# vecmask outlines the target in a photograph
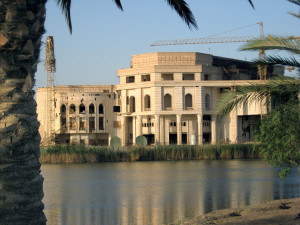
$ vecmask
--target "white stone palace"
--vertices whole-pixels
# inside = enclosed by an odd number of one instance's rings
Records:
[[[120,81],[119,85],[93,85],[55,86],[55,124],[56,142],[63,144],[74,143],[90,145],[109,145],[111,138],[115,136],[119,137],[123,146],[136,144],[136,137],[141,135],[145,136],[149,144],[167,145],[172,144],[184,144],[227,143],[248,142],[252,140],[255,124],[260,120],[260,116],[266,112],[265,106],[255,102],[251,102],[235,110],[229,115],[221,120],[217,118],[216,110],[217,102],[224,89],[245,85],[249,85],[249,82],[264,82],[258,80],[257,69],[251,62],[220,57],[194,52],[158,52],[133,56],[130,68],[117,70]],[[43,141],[47,136],[47,88],[38,88],[36,97],[38,118],[41,124],[39,131]],[[268,76],[284,73],[280,68],[274,67],[268,69]]]

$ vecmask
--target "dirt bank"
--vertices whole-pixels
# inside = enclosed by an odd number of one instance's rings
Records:
[[[300,213],[300,197],[295,199],[290,199],[278,200],[272,201],[258,205],[252,206],[247,206],[235,209],[229,209],[214,211],[204,215],[188,220],[184,220],[179,224],[186,225],[192,225],[196,224],[207,225],[220,225],[218,224],[227,225],[279,225],[300,225],[300,218],[297,217],[298,213]]]

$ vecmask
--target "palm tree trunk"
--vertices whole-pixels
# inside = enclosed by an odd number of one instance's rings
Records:
[[[40,173],[40,165],[39,161],[40,151],[39,146],[40,140],[40,136],[38,132],[39,122],[37,121],[36,104],[32,88],[34,84],[34,75],[36,71],[40,51],[41,39],[44,32],[45,8],[46,0],[0,0],[0,224],[22,224],[26,225],[35,224],[46,224],[46,219],[43,210],[44,206],[42,202],[43,194],[43,178]]]

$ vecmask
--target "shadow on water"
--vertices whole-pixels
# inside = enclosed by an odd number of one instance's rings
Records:
[[[276,170],[263,161],[251,160],[214,160],[208,161],[137,162],[125,163],[75,164],[67,165],[42,165],[42,172],[44,179],[44,196],[45,212],[49,224],[157,224],[171,223],[186,218],[190,218],[218,209],[237,207],[256,204],[275,199],[300,197],[300,169],[294,169],[291,175],[285,180],[279,180]]]

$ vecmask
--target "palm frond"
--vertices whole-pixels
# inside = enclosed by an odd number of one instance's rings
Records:
[[[290,2],[296,4],[300,6],[300,0],[287,0]]]
[[[123,10],[123,6],[122,8],[121,0],[113,0],[117,6],[122,12]]]
[[[248,0],[253,9],[255,9],[254,5],[252,1],[253,0]]]
[[[60,7],[66,19],[69,29],[70,33],[72,33],[72,26],[70,8],[71,10],[71,4],[72,0],[56,0],[56,2]]]
[[[262,39],[258,39],[250,42],[242,47],[241,50],[285,50],[292,53],[299,54],[300,54],[300,38],[298,37],[291,36],[289,37],[269,37]]]
[[[289,12],[287,13],[295,17],[300,19],[300,14],[299,13],[295,13]]]
[[[261,59],[253,61],[255,64],[272,65],[279,65],[295,67],[300,68],[300,64],[296,59],[295,57],[286,58],[279,56],[266,56],[266,58],[265,59]]]
[[[191,11],[188,5],[185,1],[186,0],[166,0],[170,7],[174,9],[177,13],[184,21],[188,26],[191,30],[191,27],[193,27],[197,29],[197,24],[192,12]]]
[[[229,114],[234,108],[239,107],[252,101],[265,102],[265,103],[270,102],[271,96],[292,96],[292,99],[295,99],[300,92],[300,80],[284,77],[280,77],[273,80],[270,80],[262,84],[253,84],[249,83],[249,86],[241,86],[237,87],[235,91],[231,91],[229,90],[222,95],[218,103],[218,109],[217,107],[218,116],[221,118]]]

